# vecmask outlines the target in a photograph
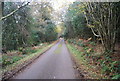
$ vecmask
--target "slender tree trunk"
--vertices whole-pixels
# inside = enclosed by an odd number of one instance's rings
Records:
[[[117,17],[116,15],[117,11],[114,5],[114,3],[109,3],[111,2],[107,3],[99,3],[99,2],[97,3],[87,2],[86,11],[87,9],[88,13],[87,11],[85,15],[87,16],[86,20],[87,18],[87,23],[90,24],[94,24],[95,28],[98,32],[99,36],[100,36],[101,40],[104,50],[104,52],[111,53],[113,52],[115,45],[117,26],[116,23],[117,25]],[[88,20],[92,20],[94,22],[88,22]],[[94,32],[92,28],[92,30],[95,36],[97,36]]]

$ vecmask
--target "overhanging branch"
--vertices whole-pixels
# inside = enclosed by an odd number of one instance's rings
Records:
[[[28,3],[18,8],[7,15],[3,17],[0,18],[0,20],[2,20],[12,15],[20,9],[28,5],[30,2],[28,2]]]

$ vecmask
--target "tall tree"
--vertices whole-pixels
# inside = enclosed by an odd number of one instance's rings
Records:
[[[119,26],[117,26],[120,15],[119,14],[120,9],[119,6],[120,6],[119,3],[107,2],[102,3],[98,2],[86,2],[88,3],[83,3],[83,6],[84,4],[86,10],[85,10],[84,14],[85,13],[88,26],[91,27],[92,31],[94,32],[93,28],[94,28],[98,35],[95,35],[100,37],[104,48],[104,52],[113,52],[115,44],[117,30]]]
[[[27,20],[30,20],[30,17],[28,13],[29,13],[29,8],[27,7],[25,7],[21,9],[17,11],[17,12],[3,20],[2,36],[3,36],[2,40],[3,48],[6,48],[8,50],[16,49],[20,46],[24,46],[29,44],[31,43],[27,41],[31,39],[29,31],[30,31],[30,27],[29,29],[31,23]],[[3,15],[6,15],[10,13],[23,4],[19,2],[20,3],[6,2],[5,1],[4,6]]]

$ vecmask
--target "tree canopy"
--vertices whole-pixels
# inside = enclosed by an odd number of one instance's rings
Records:
[[[3,40],[2,38],[3,49],[10,50],[14,50],[20,47],[24,47],[34,45],[40,44],[38,43],[43,42],[49,42],[55,40],[56,40],[57,36],[57,32],[55,30],[55,24],[52,22],[51,17],[52,8],[50,3],[48,2],[42,2],[38,4],[34,3],[31,5],[26,4],[24,7],[22,2],[4,2],[3,9],[3,15],[2,19],[3,23],[2,34]],[[51,32],[52,30],[52,34]],[[3,18],[4,17],[6,18]]]

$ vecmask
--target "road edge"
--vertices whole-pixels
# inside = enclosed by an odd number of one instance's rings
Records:
[[[67,41],[65,41],[67,48],[70,54],[71,58],[74,63],[75,67],[74,65],[74,70],[75,68],[78,72],[78,74],[77,78],[80,79],[85,79],[89,77],[85,75],[87,74],[78,66],[80,66],[77,61],[77,60],[73,54],[70,50],[67,45],[68,44]]]
[[[52,48],[50,47],[52,47],[57,43],[60,41],[58,40],[52,43],[53,45],[49,47],[38,55],[39,56],[34,57],[32,60],[28,61],[23,65],[20,67],[13,70],[11,70],[11,73],[7,72],[4,74],[3,73],[4,77],[2,77],[2,81],[4,81],[8,80],[18,73],[22,70],[24,69],[31,64],[36,60],[42,55],[50,49]]]

